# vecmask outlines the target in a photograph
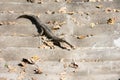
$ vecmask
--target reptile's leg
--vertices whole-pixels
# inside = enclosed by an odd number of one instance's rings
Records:
[[[62,41],[64,42],[70,46],[72,48],[74,48],[74,46],[69,43],[65,40]]]
[[[41,36],[44,35],[44,29],[42,27],[41,30],[40,34]]]
[[[42,27],[40,31],[38,31],[38,34],[34,35],[34,37],[43,36],[44,34],[44,29]]]

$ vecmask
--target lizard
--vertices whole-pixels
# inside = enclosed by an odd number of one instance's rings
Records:
[[[43,24],[37,16],[33,15],[28,15],[24,14],[26,15],[21,15],[18,17],[17,18],[17,19],[21,18],[25,18],[30,20],[32,23],[33,24],[35,25],[38,31],[39,35],[43,35],[43,34],[49,39],[56,45],[64,49],[66,48],[64,46],[63,48],[60,44],[60,42],[63,42],[67,44],[72,48],[74,48],[74,46],[70,44],[70,43],[65,40],[54,35],[53,33],[47,25]]]

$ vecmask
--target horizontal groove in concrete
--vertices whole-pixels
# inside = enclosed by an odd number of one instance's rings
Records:
[[[119,5],[119,1],[118,3],[112,2],[103,2],[89,3],[73,3],[69,4],[65,3],[59,3],[53,2],[41,4],[37,4],[33,5],[35,4],[31,4],[27,3],[29,4],[25,3],[2,3],[1,1],[0,6],[0,10],[3,11],[8,11],[23,12],[35,12],[39,13],[37,12],[41,13],[45,12],[49,10],[54,11],[58,11],[61,7],[65,7],[66,6],[69,11],[98,11],[102,10],[95,7],[98,5],[103,5],[103,9],[104,8],[110,7],[108,6],[111,5],[110,8],[115,8],[119,9],[120,7],[117,5]],[[60,5],[61,4],[63,5]]]
[[[71,3],[75,3],[88,2],[109,2],[110,1],[111,3],[112,0],[104,0],[96,1],[98,0],[94,1],[84,0],[71,0]],[[28,1],[26,0],[11,0],[13,1],[7,0],[1,0],[1,2],[15,2],[24,3]],[[45,0],[43,1],[44,3],[49,2],[57,2],[55,0]],[[65,0],[59,0],[58,2],[65,2]],[[120,1],[118,0],[113,0],[115,2]],[[40,0],[36,0],[36,2],[38,1]]]
[[[37,30],[35,26],[31,24],[30,26],[30,24],[28,25],[24,26],[26,25],[6,25],[0,26],[0,35],[3,36],[3,35],[6,36],[16,35],[17,36],[23,36],[21,35],[26,36],[32,36],[36,34],[37,35],[38,34]]]
[[[0,48],[11,47],[38,47],[40,42],[38,37],[30,37],[32,36],[25,37],[11,36],[0,36]]]
[[[89,48],[89,47],[85,49],[83,47],[83,50],[79,49],[78,49],[71,51],[64,50],[60,49],[47,49],[31,48],[23,48],[25,47],[21,48],[13,47],[7,47],[9,48],[5,48],[1,49],[1,53],[0,53],[1,55],[0,56],[7,60],[11,61],[12,60],[19,60],[23,58],[27,58],[31,57],[35,55],[37,55],[42,59],[46,61],[60,61],[58,60],[62,59],[66,61],[71,61],[72,59],[76,61],[77,62],[83,62],[81,61],[85,62],[83,61],[88,62],[93,62],[97,61],[99,62],[110,61],[114,60],[112,61],[119,61],[120,57],[119,58],[119,53],[120,49],[116,48],[110,48],[112,47],[106,48],[105,47],[102,49],[97,48],[99,49],[94,48],[96,49]],[[9,59],[8,57],[7,55],[9,55]]]
[[[120,23],[120,18],[119,20],[120,15],[119,12],[112,12],[108,13],[102,12],[92,14],[92,12],[88,15],[84,15],[86,14],[81,15],[77,13],[77,14],[70,15],[64,14],[59,14],[59,13],[51,15],[45,14],[41,14],[39,18],[40,18],[41,21],[45,23],[51,21],[65,22],[64,21],[67,23],[67,21],[70,21],[75,23],[76,24],[82,25],[94,23],[105,24],[107,24],[107,20],[111,18],[111,19],[114,18],[115,18],[115,24],[118,23]],[[12,21],[14,22],[21,21],[21,24],[28,24],[28,22],[31,22],[29,20],[25,19],[21,19],[17,20],[16,18],[19,16],[25,14],[23,13],[16,13],[12,14],[6,13],[1,13],[0,17],[0,21],[9,21],[7,22]],[[33,13],[31,14],[35,15],[37,14]]]

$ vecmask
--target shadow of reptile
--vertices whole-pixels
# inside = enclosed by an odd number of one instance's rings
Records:
[[[43,24],[37,16],[33,15],[22,15],[17,18],[17,19],[21,18],[25,18],[29,19],[32,23],[33,24],[35,25],[38,31],[39,35],[44,35],[54,43],[54,45],[56,45],[63,49],[67,49],[66,48],[61,46],[60,42],[63,42],[67,44],[72,48],[74,48],[72,45],[65,40],[55,36],[51,30],[44,24]]]

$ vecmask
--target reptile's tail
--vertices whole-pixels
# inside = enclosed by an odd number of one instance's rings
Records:
[[[22,18],[26,18],[30,20],[33,24],[35,24],[41,21],[39,19],[37,16],[33,15],[28,15],[24,14],[26,15],[22,15],[18,17],[17,18],[17,19]]]

